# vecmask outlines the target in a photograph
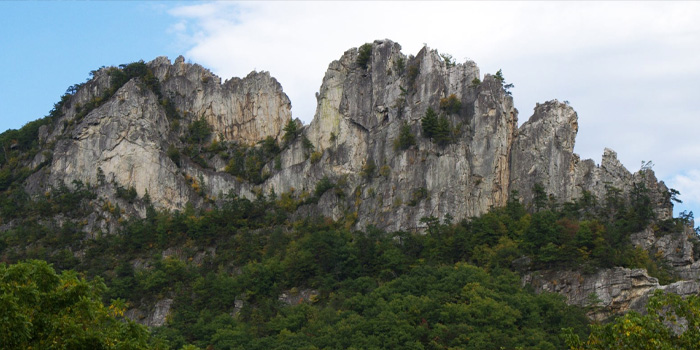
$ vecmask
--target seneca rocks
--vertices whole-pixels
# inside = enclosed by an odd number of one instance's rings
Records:
[[[572,107],[555,99],[535,106],[533,115],[518,128],[518,112],[499,75],[481,74],[475,62],[456,63],[446,60],[436,51],[424,46],[415,56],[402,54],[400,45],[389,40],[373,41],[363,64],[358,63],[359,50],[353,47],[329,65],[319,90],[315,115],[308,126],[296,120],[300,134],[286,145],[283,140],[284,128],[292,119],[290,102],[279,83],[266,72],[253,72],[241,79],[234,78],[224,82],[205,68],[179,57],[172,63],[164,56],[147,63],[161,90],[148,89],[140,78],[133,78],[87,114],[81,113],[81,107],[105,95],[112,85],[108,67],[99,70],[63,105],[62,116],[51,130],[44,126],[39,132],[45,151],[38,154],[33,165],[50,160],[50,165],[30,176],[24,186],[30,194],[44,193],[47,184],[55,186],[75,180],[98,185],[98,196],[118,202],[128,215],[145,215],[145,207],[116,199],[113,186],[133,187],[141,198],[147,193],[157,209],[181,210],[188,204],[207,205],[230,193],[252,199],[261,194],[311,192],[324,177],[336,184],[336,191],[326,191],[317,202],[299,206],[296,216],[322,215],[337,219],[346,218],[357,229],[371,224],[387,230],[423,231],[422,217],[464,219],[487,212],[491,208],[505,205],[514,190],[526,205],[532,204],[534,184],[541,184],[547,194],[562,202],[579,198],[586,192],[602,200],[611,186],[626,194],[638,183],[645,183],[660,219],[671,218],[672,210],[667,187],[648,170],[631,173],[620,164],[614,151],[605,148],[600,165],[573,153],[579,118]],[[232,142],[253,147],[269,137],[284,145],[276,158],[263,166],[264,181],[255,184],[225,172],[227,160],[212,154],[204,168],[184,155],[177,165],[167,149],[183,149],[187,126],[203,118],[212,129],[211,141]],[[578,282],[579,276],[553,276],[553,280],[572,281],[564,290],[534,275],[528,280],[541,289],[557,291],[578,290],[571,300],[577,303],[593,291],[600,297],[610,294],[612,306],[616,295],[597,288],[595,282]],[[425,136],[420,121],[429,108],[444,114],[454,137],[447,145],[438,145]],[[673,266],[686,277],[697,279],[698,266],[690,253],[673,258]],[[623,286],[639,280],[653,287],[654,282],[634,271],[612,271]],[[689,248],[639,233],[639,245],[684,249]],[[416,143],[397,147],[401,130],[408,127]],[[164,96],[181,117],[176,120],[169,116]],[[441,109],[441,102],[452,100],[454,108]],[[107,224],[95,219],[94,227],[105,229]]]
[[[344,196],[336,197],[335,191],[326,192],[317,205],[302,206],[299,212],[321,214],[335,219],[354,214],[357,229],[370,224],[389,230],[421,230],[421,217],[450,215],[457,220],[485,213],[491,207],[505,205],[512,191],[518,191],[525,203],[531,203],[534,183],[541,183],[547,192],[561,201],[576,199],[586,190],[601,199],[611,185],[627,193],[635,181],[643,181],[657,200],[661,217],[670,217],[672,208],[663,201],[668,189],[650,172],[631,174],[617,160],[615,152],[606,149],[600,166],[589,160],[581,160],[573,151],[578,125],[576,112],[567,104],[554,100],[536,106],[533,116],[519,128],[513,101],[497,77],[487,74],[482,78],[475,62],[448,63],[435,51],[425,47],[415,56],[404,55],[399,44],[386,40],[374,42],[365,68],[358,64],[358,49],[351,49],[329,65],[318,93],[316,114],[309,125],[301,126],[301,136],[282,150],[276,167],[271,162],[262,169],[270,176],[261,184],[252,184],[225,172],[226,161],[214,155],[205,169],[185,158],[178,167],[166,154],[169,147],[182,147],[181,137],[188,124],[203,117],[211,126],[213,139],[254,145],[268,137],[281,141],[284,127],[291,119],[291,104],[279,83],[266,72],[254,72],[242,79],[234,78],[223,83],[207,69],[178,57],[173,64],[162,56],[147,64],[159,82],[162,96],[167,96],[183,119],[173,122],[156,94],[135,78],[121,87],[110,99],[77,121],[78,108],[110,88],[108,69],[99,69],[65,106],[63,119],[54,130],[41,130],[44,142],[55,142],[50,169],[27,183],[27,188],[35,194],[43,190],[40,179],[54,185],[75,180],[95,184],[101,171],[107,182],[135,188],[140,197],[147,192],[157,208],[182,209],[188,202],[201,205],[203,197],[218,198],[228,193],[251,198],[257,193],[311,192],[322,177],[343,185]],[[421,120],[429,107],[439,111],[441,99],[457,98],[460,108],[446,115],[453,130],[454,141],[441,147],[423,135]],[[394,146],[403,125],[409,127],[417,142],[406,150]],[[306,138],[313,146],[317,157],[313,162],[303,143]],[[187,179],[198,179],[201,190],[194,190]]]

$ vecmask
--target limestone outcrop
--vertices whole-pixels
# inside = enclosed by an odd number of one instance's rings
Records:
[[[184,57],[179,56],[172,65],[167,58],[161,56],[148,64],[161,83],[163,94],[169,97],[180,111],[195,118],[205,118],[211,127],[215,137],[225,140],[254,144],[269,136],[278,139],[286,122],[291,119],[291,103],[281,86],[268,72],[252,72],[244,78],[233,78],[221,84],[221,79],[200,65],[185,63]]]
[[[630,269],[618,267],[610,269],[604,269],[592,274],[585,274],[575,271],[541,271],[530,273],[523,278],[523,284],[532,285],[536,291],[554,292],[564,295],[567,299],[567,303],[589,308],[589,317],[596,320],[603,320],[614,314],[618,314],[633,310],[642,313],[650,296],[657,290],[661,290],[683,296],[696,294],[700,293],[700,281],[696,280],[681,281],[661,286],[656,278],[649,276],[644,269]]]
[[[215,205],[226,194],[250,198],[267,194],[286,195],[299,201],[292,219],[321,215],[344,221],[358,230],[373,225],[386,230],[423,231],[422,217],[467,219],[506,204],[514,191],[528,207],[534,202],[536,184],[552,199],[563,203],[587,196],[601,201],[610,194],[624,196],[644,186],[659,220],[671,219],[672,209],[669,190],[648,168],[632,173],[620,163],[615,152],[606,148],[599,165],[574,153],[579,116],[570,105],[554,100],[537,105],[532,116],[518,128],[518,112],[501,74],[481,74],[475,62],[456,63],[425,46],[415,56],[402,54],[400,45],[389,40],[380,40],[346,51],[338,60],[331,62],[320,86],[315,116],[308,126],[296,120],[297,132],[284,131],[291,118],[291,103],[278,82],[265,71],[223,81],[206,69],[179,56],[173,63],[163,56],[137,67],[143,71],[122,84],[115,84],[120,68],[101,68],[61,104],[60,116],[38,131],[42,149],[26,167],[34,171],[23,184],[30,195],[43,195],[49,186],[91,184],[97,191],[95,210],[86,221],[85,232],[114,232],[115,221],[102,214],[117,202],[126,215],[146,216],[146,197],[157,209],[182,210],[189,204],[197,206]],[[642,270],[614,268],[587,275],[570,271],[528,272],[523,281],[538,290],[564,293],[570,303],[594,307],[591,315],[599,319],[613,312],[639,310],[653,290],[662,289],[682,294],[700,292],[700,255],[690,239],[693,230],[656,237],[651,229],[633,235],[632,243],[663,258],[684,281],[662,286]],[[162,325],[173,300],[163,299],[148,313],[130,315],[150,325]],[[440,141],[422,123],[429,110],[435,111],[442,129]],[[205,120],[212,134],[193,143],[192,125]],[[308,200],[321,181],[332,184],[334,188]],[[140,200],[127,200],[117,195],[118,189],[133,189]],[[308,300],[313,293],[309,291],[300,299]],[[245,167],[247,172],[235,171],[235,166]]]
[[[189,202],[195,205],[214,201],[229,192],[251,198],[260,193],[310,193],[324,177],[337,185],[337,191],[329,191],[315,202],[300,206],[297,215],[325,215],[333,218],[356,217],[354,224],[359,229],[371,224],[390,230],[422,230],[421,218],[431,216],[442,218],[448,214],[457,220],[485,213],[490,208],[505,205],[512,191],[517,191],[526,204],[532,203],[534,184],[541,184],[547,194],[560,201],[571,201],[587,193],[601,200],[611,189],[626,194],[638,183],[645,183],[660,218],[671,217],[667,188],[649,169],[632,174],[620,164],[614,151],[606,149],[600,166],[573,153],[579,118],[571,106],[555,100],[536,105],[533,116],[518,129],[518,113],[500,75],[482,75],[474,62],[455,63],[425,46],[416,56],[402,54],[400,45],[389,40],[378,40],[363,47],[350,49],[329,66],[318,93],[316,114],[309,126],[300,124],[297,136],[283,141],[284,127],[291,119],[291,105],[278,82],[266,72],[252,73],[242,79],[234,78],[224,82],[206,69],[178,58],[172,63],[162,56],[146,64],[153,78],[134,78],[109,95],[115,68],[101,68],[64,104],[61,119],[39,133],[48,150],[37,155],[36,165],[51,159],[49,168],[30,177],[25,186],[30,193],[42,193],[44,180],[53,186],[75,180],[95,184],[102,181],[127,188],[134,187],[141,197],[147,192],[157,208],[182,209]],[[188,127],[203,118],[212,129],[210,141],[254,147],[267,138],[277,140],[282,149],[260,167],[259,181],[251,181],[226,172],[232,153],[226,150],[213,152],[198,161],[191,156],[192,146],[187,144]],[[430,108],[437,112],[447,131],[447,141],[436,142],[424,132],[421,121]],[[106,186],[100,195],[114,200],[114,186]],[[411,135],[411,141],[401,142],[402,133]],[[134,208],[136,215],[144,215],[143,209]],[[168,151],[181,150],[175,157]],[[87,112],[86,106],[97,106]]]

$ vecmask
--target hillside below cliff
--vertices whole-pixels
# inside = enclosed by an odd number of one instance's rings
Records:
[[[691,214],[672,218],[672,203],[678,193],[657,179],[651,169],[628,172],[611,149],[604,149],[600,165],[573,153],[579,117],[571,105],[555,100],[537,104],[531,117],[518,128],[518,113],[501,72],[482,75],[474,62],[457,63],[426,46],[415,55],[403,55],[400,45],[389,40],[379,40],[348,50],[330,64],[317,94],[317,111],[308,126],[292,118],[290,101],[279,84],[268,72],[253,72],[245,77],[223,81],[208,70],[179,56],[173,63],[165,57],[95,70],[88,81],[71,87],[47,117],[0,135],[0,233],[0,256],[6,263],[34,257],[107,278],[112,295],[132,302],[128,317],[155,327],[172,325],[173,329],[208,317],[187,308],[193,305],[217,309],[193,290],[220,291],[222,316],[267,322],[280,315],[281,305],[314,303],[360,309],[351,299],[357,290],[382,294],[382,284],[397,280],[387,290],[416,277],[413,268],[426,266],[436,276],[452,275],[435,266],[456,265],[462,280],[472,278],[498,284],[485,276],[494,271],[510,270],[499,278],[532,286],[538,291],[564,294],[568,303],[585,308],[591,318],[600,319],[631,310],[641,311],[656,289],[688,296],[700,292],[700,247]],[[204,331],[187,339],[203,339],[213,335]],[[429,322],[448,322],[433,314]],[[487,294],[476,288],[465,293]],[[440,299],[449,310],[449,298]],[[462,285],[449,287],[457,294]]]

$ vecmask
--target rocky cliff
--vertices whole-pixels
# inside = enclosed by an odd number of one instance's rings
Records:
[[[235,78],[224,82],[199,65],[186,63],[181,56],[173,63],[162,57],[146,64],[157,84],[155,89],[142,77],[133,78],[110,95],[104,93],[112,87],[114,68],[101,68],[63,107],[62,116],[51,129],[42,130],[41,137],[52,153],[50,168],[30,178],[26,187],[34,194],[44,190],[42,179],[55,186],[60,182],[98,183],[103,175],[106,182],[136,189],[140,197],[147,193],[158,208],[181,209],[188,203],[202,203],[230,192],[251,198],[256,193],[310,193],[325,176],[339,189],[325,193],[316,204],[302,205],[299,213],[315,213],[335,218],[356,217],[356,228],[372,224],[391,230],[420,230],[420,218],[428,216],[466,218],[484,213],[490,208],[504,205],[512,191],[517,191],[526,203],[532,202],[534,184],[542,184],[546,193],[563,202],[580,197],[586,191],[601,199],[612,186],[626,194],[634,184],[644,182],[651,191],[660,217],[671,217],[667,188],[648,171],[631,174],[618,162],[615,152],[606,149],[600,166],[573,153],[578,124],[577,114],[570,105],[553,100],[536,106],[533,116],[518,129],[517,112],[500,76],[482,75],[474,62],[454,63],[425,46],[416,56],[402,54],[400,45],[385,39],[364,47],[365,51],[350,49],[330,65],[317,95],[317,111],[310,125],[300,127],[300,137],[282,142],[283,128],[291,118],[291,105],[278,82],[267,73],[253,73],[242,79]],[[205,119],[212,131],[209,142],[254,146],[269,137],[280,142],[283,148],[275,158],[269,157],[259,171],[261,181],[250,181],[226,172],[231,152],[206,153],[204,166],[185,151],[176,162],[168,150],[189,150],[186,140],[188,124]],[[426,136],[420,122],[429,108],[438,112],[449,127],[449,142],[437,143]],[[415,142],[399,147],[401,129],[408,128]],[[85,105],[98,105],[85,114]],[[104,197],[113,197],[110,189],[103,191]],[[358,64],[361,53],[365,55],[363,64]]]
[[[51,187],[91,183],[98,196],[84,230],[88,232],[114,232],[117,222],[106,214],[115,202],[126,215],[146,216],[146,203],[161,209],[182,210],[189,204],[200,206],[214,205],[227,194],[253,199],[262,195],[278,196],[293,203],[285,206],[298,216],[321,215],[345,221],[349,227],[363,228],[371,224],[387,230],[423,231],[422,217],[467,219],[504,205],[516,194],[531,209],[538,195],[545,194],[549,202],[564,203],[585,197],[603,202],[609,195],[623,197],[642,186],[647,192],[658,221],[671,218],[670,190],[648,168],[632,173],[623,167],[614,151],[605,148],[600,165],[591,160],[582,160],[573,152],[579,117],[570,105],[554,100],[537,105],[529,119],[518,128],[518,112],[500,74],[481,74],[475,62],[455,63],[426,46],[414,56],[402,54],[400,45],[385,39],[348,50],[328,67],[317,95],[317,110],[309,126],[292,120],[290,102],[279,83],[266,72],[252,72],[246,78],[223,81],[208,70],[179,57],[172,63],[162,56],[150,62],[99,69],[62,101],[53,121],[39,129],[40,152],[26,165],[31,173],[23,183],[30,195],[41,195]],[[607,311],[637,309],[653,289],[666,288],[684,293],[697,292],[700,267],[694,245],[688,239],[693,231],[657,236],[650,228],[632,236],[634,244],[663,258],[680,278],[693,281],[664,287],[642,271],[622,269],[600,271],[591,275],[562,271],[530,272],[524,280],[540,290],[565,293],[571,303],[589,306],[592,294]],[[425,118],[433,112],[440,124],[439,136],[426,126]],[[160,316],[150,316],[155,324],[162,321]],[[122,195],[128,188],[134,195]]]

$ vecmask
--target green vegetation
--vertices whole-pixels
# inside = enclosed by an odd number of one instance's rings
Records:
[[[496,80],[498,80],[501,84],[507,96],[508,95],[512,95],[512,92],[510,91],[514,86],[514,84],[510,83],[506,83],[506,82],[503,76],[502,71],[500,68],[494,76]]]
[[[407,77],[408,85],[410,90],[415,92],[416,86],[416,82],[417,78],[420,73],[420,63],[422,63],[418,60],[413,60],[408,66]]]
[[[161,347],[152,345],[147,328],[123,318],[125,303],[121,300],[115,300],[107,307],[102,302],[101,297],[107,288],[99,278],[89,281],[70,271],[64,271],[59,275],[45,262],[33,260],[10,265],[0,264],[0,339],[3,349],[155,349]]]
[[[609,186],[607,196],[597,202],[589,192],[575,202],[560,204],[538,183],[533,189],[533,206],[524,208],[514,193],[505,207],[495,208],[483,215],[456,222],[450,216],[422,218],[423,232],[386,232],[371,226],[358,230],[350,229],[358,219],[357,209],[347,209],[338,220],[303,216],[306,209],[329,191],[340,197],[380,197],[378,188],[361,185],[348,190],[348,179],[323,177],[313,188],[295,189],[280,194],[254,189],[255,200],[220,194],[201,209],[189,205],[182,211],[157,211],[146,192],[140,199],[135,188],[107,182],[99,168],[97,186],[113,186],[118,203],[131,203],[146,209],[145,218],[129,218],[118,205],[97,196],[95,186],[76,181],[51,188],[35,198],[26,194],[20,182],[34,171],[21,166],[39,153],[38,130],[60,114],[67,97],[46,118],[0,135],[0,262],[0,343],[7,349],[151,349],[360,349],[406,348],[411,349],[559,349],[567,345],[575,349],[622,348],[697,348],[700,299],[658,295],[651,299],[648,315],[628,314],[609,323],[589,327],[582,308],[567,306],[561,296],[545,293],[537,295],[522,286],[516,261],[528,256],[529,269],[577,269],[587,273],[614,266],[645,268],[663,284],[676,278],[655,252],[632,247],[629,235],[649,227],[659,235],[680,231],[694,220],[692,212],[664,221],[656,220],[647,187],[636,183],[627,197],[618,189]],[[228,161],[226,171],[244,181],[260,185],[281,163],[279,143],[270,137],[253,146],[212,139],[211,129],[204,119],[198,119],[181,130],[182,149],[171,145],[166,153],[176,165],[190,159],[204,167],[215,156]],[[445,115],[455,118],[461,110],[460,100],[453,94],[440,101],[440,115],[430,107],[421,121],[422,134],[441,146],[449,144],[457,133]],[[125,308],[147,308],[166,298],[174,301],[165,325],[149,331],[122,318]],[[114,91],[134,77],[151,90],[160,91],[147,66],[140,62],[109,69]],[[285,128],[284,147],[297,139],[314,163],[324,155],[306,138],[299,140],[299,126],[291,120]],[[366,180],[391,176],[391,167],[369,158],[359,173]],[[395,207],[420,205],[431,193],[422,186],[393,201]],[[409,125],[403,124],[394,147],[404,151],[417,143]],[[115,225],[112,232],[88,231],[88,217],[92,214]],[[669,312],[685,319],[690,330],[680,335],[667,330],[666,324],[676,321]],[[204,179],[187,177],[187,182],[203,197]],[[167,113],[180,118],[172,103],[157,93]],[[84,115],[104,101],[101,97],[82,107]],[[418,64],[408,66],[408,79],[416,79]],[[279,298],[283,294],[301,299],[289,303]],[[678,191],[670,190],[668,200],[677,199]]]
[[[157,211],[147,203],[147,217],[124,220],[117,233],[85,236],[83,220],[95,199],[92,187],[75,182],[71,191],[66,185],[49,191],[46,196],[35,199],[4,191],[0,208],[3,218],[15,217],[13,226],[0,233],[0,258],[9,263],[43,257],[60,270],[73,269],[90,278],[103,276],[109,289],[100,293],[103,302],[120,298],[130,307],[144,307],[164,298],[174,299],[170,315],[164,327],[155,328],[149,341],[146,332],[138,340],[174,349],[192,346],[215,349],[326,348],[495,348],[556,349],[565,347],[559,330],[566,327],[570,346],[584,347],[579,339],[600,339],[598,326],[589,337],[583,310],[566,305],[560,295],[536,294],[520,287],[520,280],[512,261],[528,255],[534,268],[582,268],[586,270],[612,266],[645,267],[668,276],[668,271],[654,257],[629,245],[629,235],[640,226],[650,225],[648,192],[639,184],[627,199],[611,187],[609,197],[597,204],[588,193],[579,200],[559,207],[549,200],[528,212],[513,193],[508,204],[482,216],[456,222],[451,218],[424,217],[424,233],[387,232],[371,227],[357,231],[347,229],[357,216],[351,211],[338,221],[320,218],[291,216],[298,207],[315,201],[330,189],[342,195],[346,180],[322,178],[311,193],[306,190],[259,196],[253,201],[229,194],[217,206],[199,210],[189,206],[182,212]],[[279,301],[280,294],[302,295],[305,290],[312,295],[290,305]],[[413,192],[406,205],[416,205],[429,194],[423,187]],[[274,141],[251,149],[261,152],[275,150]],[[626,317],[643,327],[650,323],[632,313]],[[677,312],[697,309],[696,301],[691,300]],[[163,258],[165,249],[173,249],[179,253]],[[23,340],[14,329],[5,332]],[[215,254],[206,253],[209,247],[216,247]],[[109,308],[93,303],[94,308]]]
[[[181,164],[180,152],[175,146],[171,145],[168,146],[167,153],[168,157],[180,168]]]
[[[368,180],[375,176],[376,167],[375,163],[373,159],[368,159],[361,169],[360,174],[362,177]]]
[[[211,136],[212,130],[211,126],[208,123],[205,118],[201,118],[196,120],[190,124],[188,128],[188,132],[187,141],[190,143],[202,144]]]
[[[264,169],[265,165],[273,161],[279,155],[280,149],[275,140],[270,137],[262,142],[259,147],[251,147],[241,144],[229,143],[227,149],[229,161],[225,169],[225,171],[244,180],[255,184],[259,184],[265,181],[270,175],[269,171]]]
[[[440,55],[440,56],[444,61],[447,68],[450,68],[455,66],[456,64],[455,60],[452,56],[452,55],[445,53],[441,54]]]
[[[415,137],[411,131],[411,126],[404,122],[399,132],[399,137],[393,141],[393,146],[395,151],[402,150],[406,150],[412,146],[416,145]]]
[[[398,57],[394,62],[394,66],[399,76],[403,74],[405,70],[405,59],[402,57]]]
[[[116,190],[116,194],[117,198],[120,198],[125,200],[130,203],[133,203],[134,201],[138,196],[137,191],[133,186],[128,188],[128,189],[118,184],[115,184]]]
[[[360,47],[358,51],[357,64],[363,69],[367,69],[368,65],[371,61],[371,57],[373,46],[371,43],[365,43]]]
[[[457,114],[460,112],[462,105],[460,101],[455,94],[450,94],[448,97],[440,99],[439,105],[441,110],[445,113],[449,115],[450,114]]]
[[[420,188],[413,190],[411,194],[411,197],[407,203],[407,205],[412,206],[416,206],[419,202],[428,197],[428,192],[426,188],[424,187],[420,187]]]
[[[314,194],[316,198],[320,198],[325,192],[335,187],[336,185],[326,176],[324,176],[316,185],[315,187]]]
[[[283,137],[283,140],[288,144],[295,140],[299,132],[297,123],[295,121],[290,119],[287,123],[283,129],[285,133]]]
[[[567,345],[573,350],[624,349],[697,349],[700,344],[700,296],[694,295],[683,298],[675,294],[666,294],[657,290],[648,302],[646,315],[641,315],[635,311],[630,312],[610,323],[591,326],[591,333],[586,341],[581,341],[578,335],[573,334],[572,330],[566,330],[565,336]],[[679,334],[671,329],[669,325],[685,330]]]
[[[477,87],[481,84],[481,80],[477,77],[478,78],[474,78],[471,83],[471,87],[475,88]]]
[[[437,113],[429,106],[425,114],[421,119],[421,124],[424,136],[430,138],[435,143],[441,146],[444,146],[450,143],[454,140],[453,130],[448,119],[444,116],[438,117]]]

